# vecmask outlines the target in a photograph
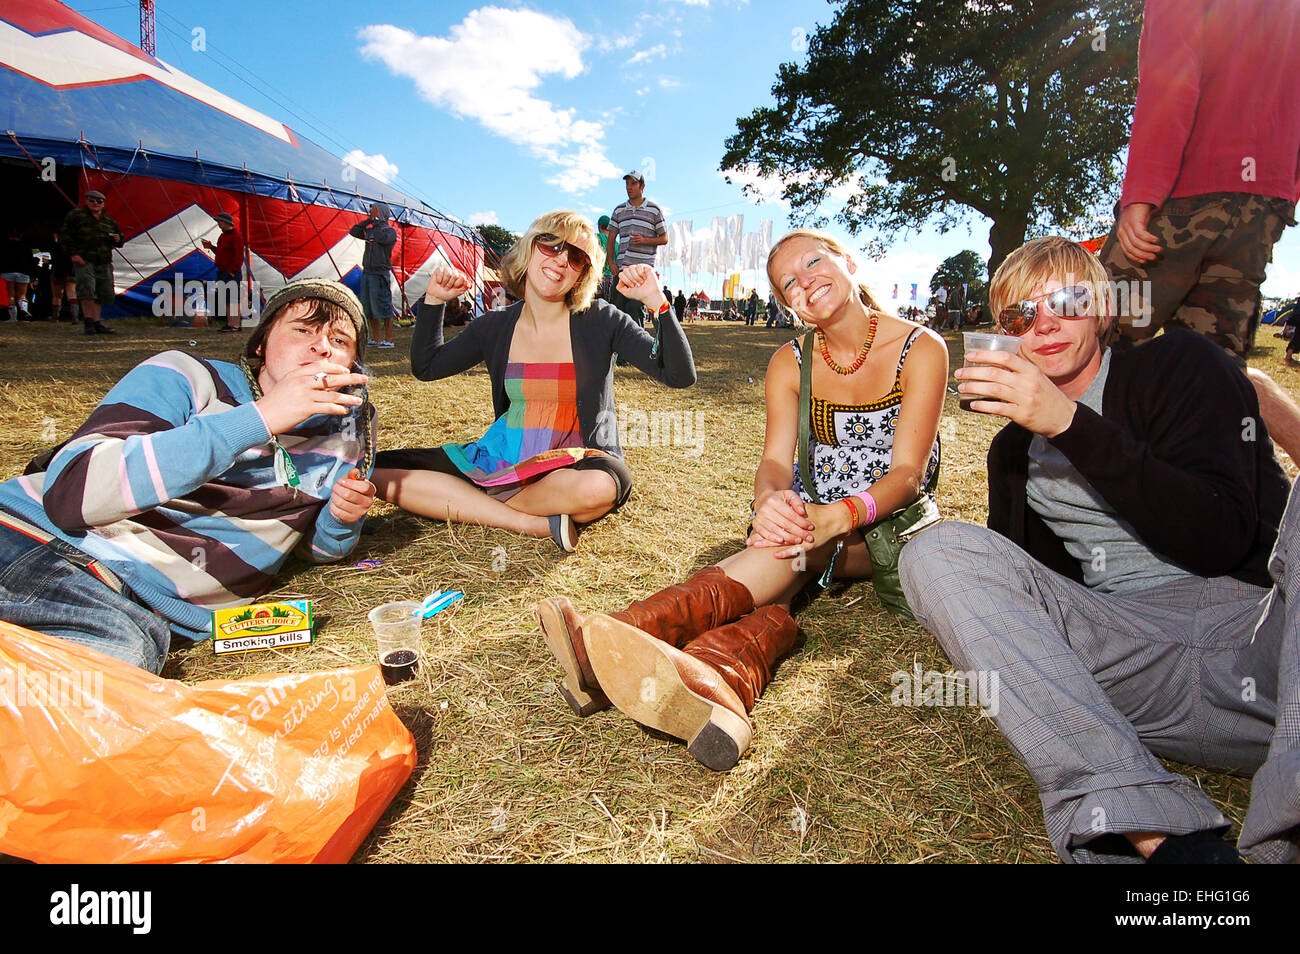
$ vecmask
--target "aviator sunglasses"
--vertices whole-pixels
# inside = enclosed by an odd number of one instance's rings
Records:
[[[999,326],[1006,334],[1017,337],[1026,334],[1033,326],[1037,318],[1038,303],[1045,300],[1048,310],[1055,316],[1070,319],[1089,317],[1092,304],[1092,291],[1087,285],[1079,284],[1062,288],[1055,291],[1035,298],[1022,300],[1003,309],[999,315]]]
[[[589,255],[585,250],[554,235],[548,234],[541,234],[534,241],[534,247],[548,258],[557,258],[562,251],[567,251],[567,262],[569,266],[580,272],[589,268],[591,263]]]

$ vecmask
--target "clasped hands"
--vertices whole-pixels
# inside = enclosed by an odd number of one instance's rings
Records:
[[[852,516],[847,506],[839,502],[819,505],[807,503],[792,489],[770,492],[757,503],[751,532],[746,541],[747,546],[758,548],[781,547],[774,555],[777,559],[792,559],[852,531]]]

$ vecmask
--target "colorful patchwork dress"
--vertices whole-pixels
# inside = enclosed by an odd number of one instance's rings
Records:
[[[607,455],[602,451],[584,447],[576,402],[576,380],[573,363],[530,363],[508,362],[504,384],[510,403],[506,413],[497,419],[479,440],[465,444],[444,443],[442,450],[463,475],[485,491],[500,500],[508,499],[530,482],[554,470],[574,464],[587,457]]]
[[[811,395],[810,466],[814,469],[817,492],[823,501],[830,502],[867,490],[888,472],[891,464],[894,434],[903,398],[901,371],[911,346],[924,329],[917,328],[910,335],[902,350],[891,390],[880,399],[863,405],[851,405],[829,402]],[[927,463],[923,485],[929,488],[940,463],[941,447],[937,435]],[[793,489],[807,502],[811,499],[805,490],[796,459]],[[803,360],[799,340],[792,342],[796,361],[801,364]]]

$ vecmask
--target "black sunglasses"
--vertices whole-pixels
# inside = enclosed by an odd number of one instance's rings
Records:
[[[585,250],[556,236],[549,234],[543,234],[536,237],[533,245],[548,258],[557,258],[562,251],[567,251],[567,261],[570,266],[581,272],[590,267],[591,263],[590,257]]]
[[[1091,289],[1085,285],[1081,284],[1062,288],[1035,298],[1022,300],[1003,309],[999,315],[998,322],[1002,331],[1011,336],[1020,336],[1032,329],[1037,317],[1038,303],[1045,300],[1049,311],[1056,316],[1069,319],[1090,317],[1093,298]]]

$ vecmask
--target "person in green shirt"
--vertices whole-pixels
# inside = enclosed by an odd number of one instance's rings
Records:
[[[611,236],[607,232],[611,218],[607,215],[602,215],[598,221],[598,239],[602,250],[606,253],[604,266],[596,297],[609,301],[613,288],[613,272],[610,264],[616,260],[618,249],[618,240],[616,235]]]

